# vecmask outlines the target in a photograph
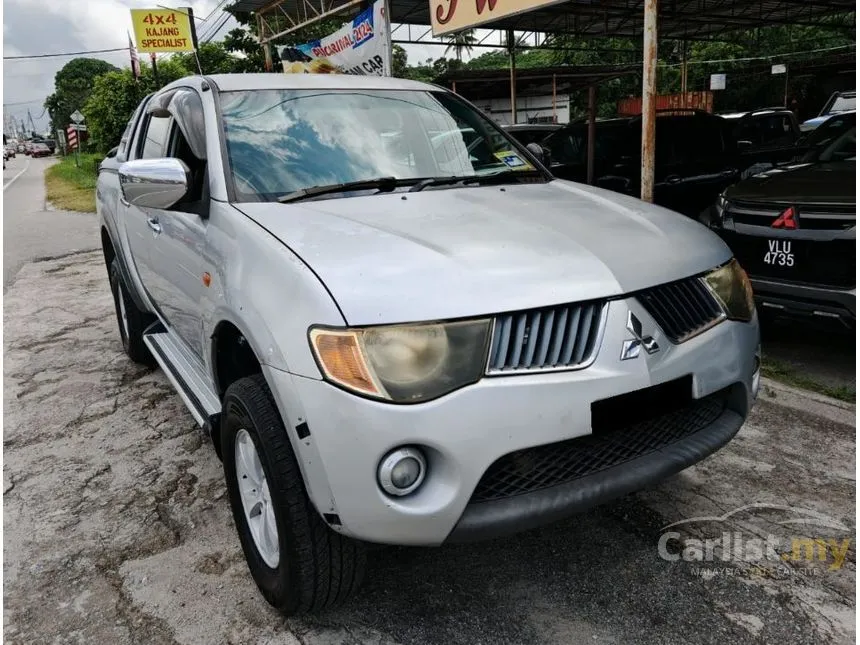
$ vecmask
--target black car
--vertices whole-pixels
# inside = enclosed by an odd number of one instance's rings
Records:
[[[546,137],[562,128],[562,125],[549,123],[527,123],[525,124],[506,125],[502,126],[505,131],[515,139],[524,145],[532,143],[536,143],[540,144]]]
[[[695,110],[674,110],[658,113],[656,131],[654,200],[657,204],[696,218],[710,206],[721,192],[739,178],[740,164],[737,146],[731,132],[731,124],[721,117]],[[598,186],[638,197],[640,193],[641,161],[641,117],[602,120],[596,123],[594,184]],[[552,173],[560,178],[585,182],[587,170],[587,123],[578,122],[570,124],[546,138],[542,144],[550,149]]]
[[[836,319],[851,328],[855,327],[856,205],[856,125],[852,125],[835,138],[826,139],[828,144],[811,149],[802,162],[776,167],[727,188],[712,211],[710,224],[721,236],[750,275],[760,312],[764,314],[770,312]],[[823,135],[820,127],[815,134]]]
[[[736,140],[742,165],[747,167],[762,163],[778,164],[792,160],[797,155],[797,144],[802,135],[796,115],[790,110],[779,108],[767,108],[748,112],[739,112],[719,115],[730,123],[732,130],[732,136]]]

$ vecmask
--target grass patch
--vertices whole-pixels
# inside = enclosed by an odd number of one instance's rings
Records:
[[[45,174],[45,181],[47,198],[57,209],[85,212],[96,212],[95,193],[97,178],[98,165],[102,159],[102,155],[88,154],[82,154],[79,161],[80,167],[76,166],[74,155],[62,158],[59,162],[48,168]]]
[[[792,386],[825,395],[845,402],[856,403],[856,393],[855,388],[843,385],[833,386],[820,382],[799,372],[792,366],[783,362],[763,357],[762,364],[762,375],[766,377],[783,383]]]

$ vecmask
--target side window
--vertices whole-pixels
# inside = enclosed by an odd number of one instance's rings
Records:
[[[134,117],[131,118],[121,138],[118,148],[116,157],[118,161],[123,162],[126,158],[126,154],[129,142],[133,127]]]
[[[199,98],[193,91],[179,91],[170,103],[170,110],[174,115],[174,119],[162,119],[170,124],[168,143],[163,156],[180,159],[188,167],[190,180],[188,194],[173,208],[183,211],[205,216],[208,211],[208,198],[207,185],[208,181],[205,144],[205,127],[203,123],[203,109]]]
[[[159,158],[164,156],[171,118],[152,115],[149,115],[142,143],[140,158],[147,159]]]

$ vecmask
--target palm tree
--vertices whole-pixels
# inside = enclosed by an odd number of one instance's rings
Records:
[[[468,53],[471,53],[473,46],[477,41],[474,35],[474,29],[467,29],[447,36],[448,45],[445,51],[445,56],[453,49],[458,61],[462,62],[462,54],[464,50]]]

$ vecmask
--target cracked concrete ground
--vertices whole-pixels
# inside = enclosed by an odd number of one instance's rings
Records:
[[[770,384],[739,437],[717,455],[654,488],[559,524],[504,540],[434,549],[380,548],[370,554],[368,579],[362,594],[347,606],[318,616],[285,620],[264,604],[247,572],[229,512],[219,462],[162,374],[134,366],[121,352],[105,269],[97,252],[26,264],[7,292],[5,305],[4,560],[4,642],[11,644],[145,644],[526,643],[847,643],[855,640],[855,409]],[[832,571],[833,560],[761,562],[668,562],[657,555],[662,526],[687,518],[721,515],[751,503],[790,506],[826,515],[832,526],[787,524],[779,509],[746,509],[721,522],[690,523],[672,528],[685,538],[719,537],[725,530],[745,538],[803,536],[852,540],[842,566]]]

